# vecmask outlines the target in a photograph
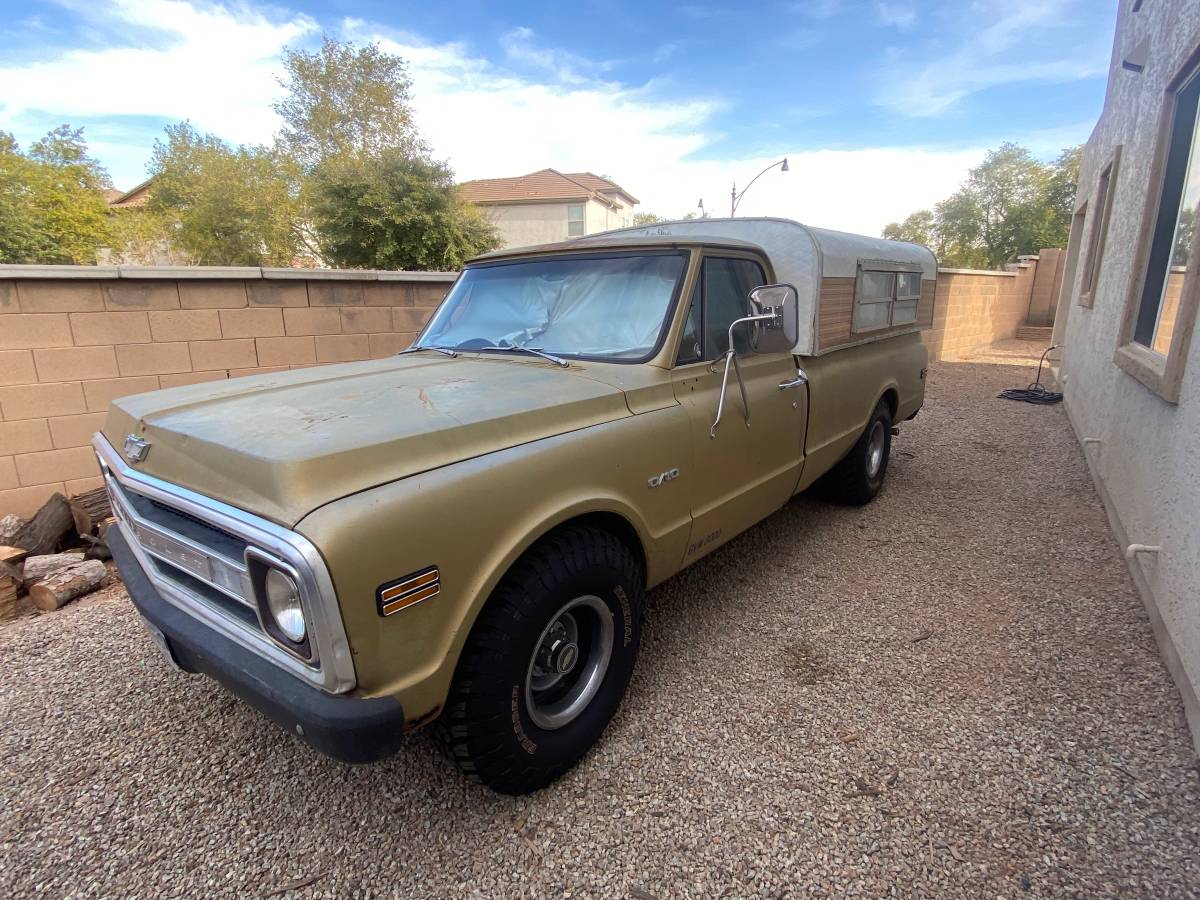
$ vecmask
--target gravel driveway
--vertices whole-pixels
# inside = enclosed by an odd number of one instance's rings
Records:
[[[651,594],[639,669],[622,710],[597,749],[560,783],[530,799],[502,798],[464,782],[423,732],[389,762],[355,769],[319,757],[205,680],[181,677],[164,666],[125,599],[20,622],[0,633],[0,895],[261,896],[299,885],[297,895],[434,897],[905,896],[1193,896],[1200,892],[1200,781],[1182,710],[1061,410],[995,400],[998,390],[1030,381],[1028,368],[977,363],[935,365],[926,408],[896,441],[888,485],[878,501],[861,510],[834,508],[805,497]]]

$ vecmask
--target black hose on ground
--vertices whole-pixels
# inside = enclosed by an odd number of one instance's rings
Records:
[[[1046,357],[1052,350],[1057,349],[1057,345],[1050,345],[1040,358],[1035,381],[1023,389],[1015,388],[1002,391],[997,398],[1021,401],[1041,405],[1051,405],[1062,401],[1064,394],[1047,390],[1040,382],[1042,368]]]

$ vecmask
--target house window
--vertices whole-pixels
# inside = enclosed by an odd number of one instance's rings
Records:
[[[1088,202],[1084,201],[1075,211],[1073,215],[1068,241],[1069,254],[1062,287],[1063,291],[1073,290],[1075,274],[1078,270],[1079,261],[1082,254],[1082,244],[1088,209]],[[1077,297],[1078,306],[1091,306],[1091,297],[1081,290]]]
[[[1200,206],[1200,162],[1196,159],[1198,150],[1197,127],[1200,123],[1200,72],[1179,91],[1163,177],[1162,191],[1145,281],[1132,340],[1165,356],[1169,349],[1178,313],[1182,287],[1193,242],[1197,211]]]
[[[1092,307],[1097,286],[1111,212],[1116,169],[1120,151],[1119,146],[1113,158],[1101,173],[1094,208],[1095,213],[1089,238],[1080,298],[1079,302],[1081,306]]]
[[[864,261],[860,265],[853,317],[853,332],[868,332],[916,322],[921,290],[921,271],[908,268],[903,264],[872,261]]]
[[[1192,58],[1190,68],[1168,86],[1158,144],[1158,156],[1151,186],[1158,188],[1148,198],[1138,265],[1141,277],[1133,286],[1122,334],[1122,343],[1115,358],[1117,364],[1169,402],[1177,402],[1197,299],[1197,221],[1200,206],[1200,53]]]
[[[583,204],[570,204],[567,208],[568,229],[567,233],[569,237],[581,236],[585,234],[585,208]]]

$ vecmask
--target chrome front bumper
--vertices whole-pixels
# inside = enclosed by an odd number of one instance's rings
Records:
[[[140,472],[127,465],[102,433],[92,438],[119,528],[144,574],[164,600],[258,656],[314,686],[331,693],[345,693],[357,686],[353,662],[331,579],[321,555],[304,536],[236,508]],[[271,638],[263,628],[249,576],[248,556],[273,561],[297,577],[312,649],[311,657],[305,660]]]

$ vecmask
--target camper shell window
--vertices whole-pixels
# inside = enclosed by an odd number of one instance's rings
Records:
[[[921,292],[922,271],[920,267],[909,263],[874,260],[861,260],[859,264],[853,319],[853,332],[866,332],[915,323]]]

